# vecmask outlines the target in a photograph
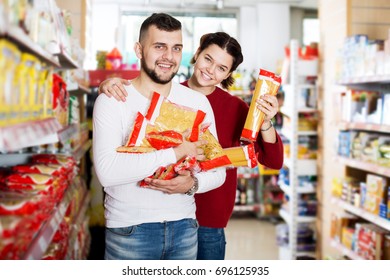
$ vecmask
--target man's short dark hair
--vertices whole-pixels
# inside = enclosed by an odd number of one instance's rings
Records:
[[[180,21],[179,21],[173,17],[165,13],[154,13],[146,19],[142,24],[140,30],[139,39],[139,43],[142,40],[147,32],[148,28],[153,25],[157,27],[157,29],[164,31],[172,32],[173,31],[181,30],[182,26]]]

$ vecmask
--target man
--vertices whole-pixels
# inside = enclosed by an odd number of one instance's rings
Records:
[[[95,102],[93,118],[93,148],[95,169],[106,194],[105,202],[106,240],[105,259],[196,259],[197,251],[197,222],[195,218],[195,204],[193,194],[209,191],[219,186],[224,182],[226,174],[223,168],[190,176],[189,172],[181,172],[178,177],[168,181],[158,180],[145,180],[150,185],[146,188],[140,187],[140,181],[149,176],[159,167],[171,164],[186,155],[195,155],[200,160],[204,158],[202,150],[198,148],[203,142],[185,142],[178,147],[142,154],[119,154],[114,150],[125,143],[138,111],[145,115],[153,92],[158,92],[174,103],[204,111],[206,115],[205,123],[211,123],[210,131],[217,137],[213,111],[205,96],[179,84],[171,82],[178,70],[182,55],[182,40],[181,23],[167,14],[160,13],[149,16],[141,26],[139,40],[135,45],[135,52],[141,63],[140,75],[126,88],[129,98],[124,102],[118,102],[101,94]]]

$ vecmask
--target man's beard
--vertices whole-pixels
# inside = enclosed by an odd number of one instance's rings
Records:
[[[167,80],[163,80],[157,75],[156,71],[152,69],[147,66],[144,59],[141,59],[141,67],[145,72],[152,80],[153,81],[159,84],[166,84],[170,82],[172,82],[171,81],[177,73],[177,71],[172,73],[172,74]]]

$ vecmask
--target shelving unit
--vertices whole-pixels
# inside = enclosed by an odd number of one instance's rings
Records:
[[[80,134],[80,125],[76,124],[72,124],[67,126],[62,126],[54,116],[49,118],[27,121],[20,123],[7,125],[0,127],[0,165],[3,167],[9,167],[15,165],[28,163],[33,154],[30,147],[61,142],[63,144],[76,137]],[[79,194],[76,190],[86,189],[85,184],[79,176],[77,176],[67,187],[63,195],[61,200],[56,203],[47,218],[43,218],[42,222],[27,247],[24,254],[16,256],[17,258],[28,259],[41,259],[46,252],[52,240],[64,219],[70,206],[77,200]],[[31,54],[36,57],[42,62],[44,66],[57,71],[65,71],[69,69],[74,69],[78,67],[77,63],[68,55],[64,53],[51,54],[36,43],[18,27],[12,26],[7,23],[2,25],[4,29],[0,30],[0,38],[5,38],[13,43],[22,51]],[[72,156],[80,165],[83,160],[84,155],[91,148],[91,141],[87,140],[71,150],[67,150],[66,154]],[[86,218],[86,212],[89,202],[89,195],[87,191],[80,201],[80,209],[74,223],[83,223]],[[89,88],[81,85],[77,85],[79,86],[68,93],[77,95],[80,101],[84,102],[86,94],[90,92]],[[87,121],[82,114],[80,117],[81,121]],[[81,248],[85,253],[89,250],[85,248]]]
[[[237,213],[240,212],[246,212],[259,213],[260,209],[259,196],[259,174],[257,168],[242,167],[238,169],[238,175],[237,173],[238,183],[236,197],[236,202],[233,210]]]
[[[363,159],[342,156],[338,155],[336,159],[343,167],[345,176],[356,178],[360,181],[368,174],[378,175],[385,178],[389,181],[390,175],[390,168],[382,165],[374,161],[367,161]],[[331,203],[339,207],[337,208],[361,219],[382,229],[390,233],[390,220],[365,210],[362,205],[354,205],[338,197],[333,197]],[[387,91],[390,87],[390,77],[386,75],[371,76],[345,79],[342,81],[338,81],[338,84],[344,86],[346,90],[351,89],[373,91]],[[390,136],[390,126],[376,123],[354,122],[339,121],[337,124],[339,131],[347,132],[350,131],[364,132],[370,134],[376,134]],[[341,255],[350,259],[361,260],[365,259],[353,250],[347,248],[338,240],[332,240],[332,247],[336,248]],[[355,247],[360,241],[357,236]],[[350,150],[352,154],[352,138]]]
[[[289,157],[285,157],[284,166],[288,168],[289,186],[282,182],[278,183],[288,199],[288,207],[282,207],[279,213],[288,226],[288,244],[280,245],[279,250],[279,259],[295,259],[301,257],[315,257],[315,251],[305,251],[298,248],[298,233],[300,225],[305,224],[313,225],[316,220],[316,216],[303,216],[299,215],[299,199],[304,194],[316,194],[316,188],[303,187],[299,185],[299,176],[317,176],[317,159],[300,159],[298,153],[299,137],[306,136],[317,136],[317,131],[313,130],[307,131],[303,131],[299,129],[299,113],[317,113],[317,107],[310,107],[302,103],[301,94],[303,89],[317,90],[315,84],[303,84],[302,80],[309,76],[312,77],[317,77],[317,60],[302,60],[298,58],[298,41],[292,40],[290,44],[290,56],[288,66],[288,70],[284,69],[283,73],[289,73],[283,78],[286,85],[282,85],[285,92],[285,99],[284,104],[281,108],[281,112],[290,119],[289,126],[282,128],[282,134],[289,140],[290,150]]]
[[[278,221],[280,218],[279,211],[281,206],[283,202],[283,191],[278,184],[279,180],[278,181],[279,170],[269,169],[263,166],[259,165],[259,196],[260,210],[258,213],[258,218],[267,219],[274,222]]]

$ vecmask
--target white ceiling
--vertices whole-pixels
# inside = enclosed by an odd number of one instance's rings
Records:
[[[93,0],[91,1],[102,3],[106,2],[112,4],[114,3],[127,5],[163,7],[186,8],[196,8],[205,7],[212,8],[217,6],[217,1],[223,1],[223,6],[227,8],[236,8],[242,6],[254,6],[260,3],[285,3],[289,4],[294,7],[298,7],[312,9],[317,9],[318,4],[318,0],[194,0],[131,0]]]

